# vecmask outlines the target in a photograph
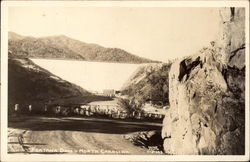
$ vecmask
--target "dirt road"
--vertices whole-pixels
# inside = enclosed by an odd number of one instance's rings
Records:
[[[32,153],[39,154],[58,154],[62,153],[77,154],[132,154],[136,155],[141,154],[156,154],[146,149],[135,146],[124,138],[124,135],[138,131],[161,130],[161,124],[157,123],[143,122],[139,121],[133,122],[109,119],[88,118],[76,117],[64,117],[60,118],[48,117],[23,117],[10,120],[8,126],[8,153],[24,153],[28,154]]]

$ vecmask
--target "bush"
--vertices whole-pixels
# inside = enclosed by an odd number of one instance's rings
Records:
[[[129,114],[133,112],[133,111],[137,111],[140,110],[140,109],[142,105],[138,103],[137,103],[133,100],[126,99],[120,98],[118,100],[118,105],[122,108],[126,110]]]

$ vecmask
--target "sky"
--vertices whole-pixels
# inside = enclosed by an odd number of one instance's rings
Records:
[[[26,7],[21,6],[15,7],[11,6],[8,11],[8,30],[26,36],[42,37],[56,35],[64,35],[88,43],[95,43],[105,47],[120,48],[139,56],[161,61],[165,61],[179,57],[190,55],[194,53],[205,46],[208,46],[211,41],[215,40],[219,30],[219,15],[218,8],[186,8],[156,7],[152,8],[148,7],[38,7],[34,6]]]

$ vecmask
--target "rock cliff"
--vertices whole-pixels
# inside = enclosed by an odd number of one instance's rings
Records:
[[[244,154],[245,132],[245,41],[245,12],[244,8],[226,8],[220,10],[221,22],[220,32],[216,41],[211,42],[210,47],[202,49],[193,55],[176,61],[172,64],[169,75],[169,95],[170,107],[167,111],[166,116],[163,122],[162,137],[164,140],[164,151],[168,154],[224,154]]]

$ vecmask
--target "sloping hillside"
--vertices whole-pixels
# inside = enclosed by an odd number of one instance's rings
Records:
[[[68,37],[63,35],[37,38],[22,36],[12,32],[9,32],[9,40],[8,44],[9,46],[9,51],[18,55],[21,56],[33,58],[50,58],[69,59],[73,59],[91,61],[115,62],[138,63],[143,63],[158,62],[131,54],[121,49],[117,48],[107,48],[94,44],[90,44],[79,41]]]
[[[108,98],[93,95],[87,91],[78,86],[68,82],[56,76],[36,65],[32,61],[28,59],[16,58],[10,58],[8,61],[8,100],[9,106],[13,108],[13,104],[37,104],[41,103],[44,104],[49,102],[50,103],[64,104],[66,101],[68,105],[69,104],[76,104],[99,100],[107,100]]]
[[[142,66],[138,68],[138,69],[134,74],[124,85],[122,89],[122,94],[124,95],[131,96],[129,97],[131,101],[132,102],[133,102],[139,107],[145,103],[146,102],[152,101],[153,104],[164,105],[168,105],[169,102],[168,97],[168,84],[166,84],[168,81],[168,75],[170,67],[170,63],[160,63],[156,64],[151,64]]]

